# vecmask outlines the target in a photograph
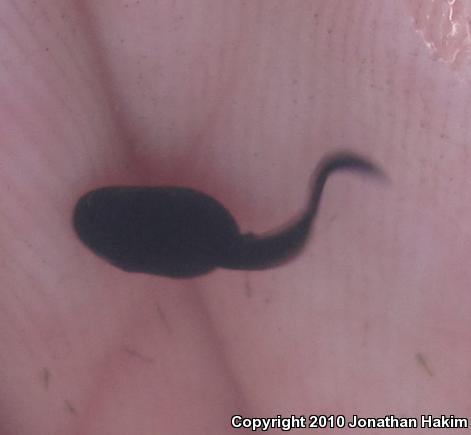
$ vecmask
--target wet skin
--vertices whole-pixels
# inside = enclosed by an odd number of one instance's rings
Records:
[[[241,234],[236,221],[228,210],[216,200],[202,192],[182,187],[104,187],[89,192],[80,198],[75,207],[73,219],[74,228],[81,241],[96,254],[115,266],[127,272],[138,272],[177,278],[189,278],[207,273],[218,267],[245,270],[262,270],[283,264],[299,254],[306,242],[318,209],[324,186],[330,174],[339,170],[353,170],[372,175],[382,175],[381,171],[369,161],[355,154],[343,152],[327,156],[318,165],[313,175],[313,183],[307,207],[298,218],[280,230],[258,236],[250,233]]]

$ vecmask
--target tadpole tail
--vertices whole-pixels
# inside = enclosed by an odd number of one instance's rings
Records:
[[[339,152],[328,155],[319,162],[312,176],[310,197],[307,206],[298,218],[280,229],[259,235],[247,234],[242,234],[238,243],[230,249],[224,261],[221,261],[220,266],[232,269],[260,270],[277,266],[286,262],[300,253],[306,243],[320,203],[322,193],[328,178],[333,172],[342,170],[358,172],[381,179],[387,180],[386,176],[381,169],[365,158],[350,152]]]
[[[318,164],[311,178],[312,193],[305,218],[312,220],[318,209],[323,190],[328,178],[333,172],[342,171],[355,171],[366,175],[375,177],[383,181],[387,181],[388,177],[381,169],[369,160],[357,154],[351,152],[343,151],[330,154],[324,157]]]

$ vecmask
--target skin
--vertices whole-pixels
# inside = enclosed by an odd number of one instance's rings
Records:
[[[8,1],[0,2],[2,54],[0,61],[0,270],[0,434],[5,435],[186,434],[199,435],[244,434],[228,427],[232,413],[260,416],[303,413],[417,416],[423,413],[470,415],[469,381],[471,330],[471,267],[470,86],[445,64],[434,59],[401,1],[239,0],[157,1]],[[330,178],[309,242],[296,261],[257,273],[221,269],[187,281],[141,274],[126,274],[90,253],[77,238],[69,218],[79,196],[101,185],[186,186],[210,195],[230,209],[241,229],[261,233],[288,220],[306,205],[306,188],[315,162],[342,147],[373,159],[393,180],[387,187],[345,172]],[[418,430],[377,429],[370,433],[412,435]],[[361,430],[322,430],[350,435]],[[437,431],[455,435],[466,430]]]
[[[129,272],[139,272],[176,278],[190,278],[205,274],[219,267],[242,270],[263,270],[281,265],[297,256],[305,245],[317,212],[326,181],[333,172],[345,170],[357,171],[370,175],[382,176],[381,171],[367,160],[351,153],[338,153],[326,157],[320,162],[313,176],[312,192],[304,212],[289,225],[265,235],[241,234],[234,218],[218,201],[203,193],[192,189],[179,187],[106,187],[94,190],[82,196],[75,206],[73,222],[76,233],[82,242],[95,253],[122,270]]]

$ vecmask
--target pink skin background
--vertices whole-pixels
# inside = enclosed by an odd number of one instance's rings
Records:
[[[24,1],[8,0],[0,3],[0,268],[0,435],[206,434],[249,433],[230,429],[230,415],[327,414],[417,417],[424,413],[471,417],[471,191],[469,137],[471,91],[466,64],[459,71],[431,56],[404,3],[387,1],[177,0]],[[236,217],[243,231],[263,232],[278,227],[299,213],[305,204],[310,173],[324,154],[341,148],[359,152],[382,166],[391,180],[388,185],[354,174],[335,174],[328,182],[313,234],[302,256],[280,268],[253,273],[219,270],[195,280],[174,280],[119,271],[91,254],[76,238],[69,222],[76,199],[89,189],[106,184],[178,184],[202,190],[220,200]],[[354,429],[323,430],[323,433],[362,433]],[[400,431],[384,429],[370,433],[392,434]],[[427,431],[401,430],[404,435]]]

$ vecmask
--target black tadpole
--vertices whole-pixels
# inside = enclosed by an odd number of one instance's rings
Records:
[[[261,270],[271,268],[286,262],[298,254],[305,244],[318,209],[323,189],[329,175],[338,170],[350,170],[376,176],[384,177],[382,171],[368,160],[347,151],[326,156],[318,165],[313,175],[310,197],[306,208],[298,218],[280,230],[262,235],[241,234],[235,220],[227,209],[213,198],[203,192],[181,187],[104,187],[88,192],[77,201],[73,217],[74,228],[80,240],[93,252],[124,271],[145,273],[176,278],[188,278],[205,274],[218,267],[243,270]]]

